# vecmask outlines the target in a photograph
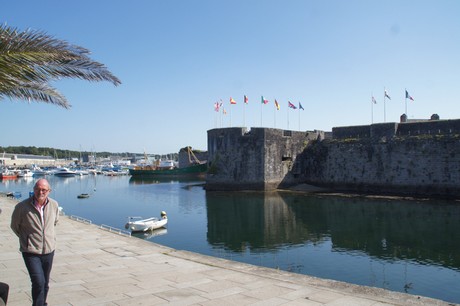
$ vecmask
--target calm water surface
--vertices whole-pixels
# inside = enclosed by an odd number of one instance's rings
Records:
[[[53,190],[50,196],[58,200],[67,215],[74,215],[92,220],[93,224],[103,224],[122,229],[128,216],[157,217],[163,209],[167,212],[169,220],[167,229],[156,231],[139,237],[170,247],[303,274],[431,297],[460,304],[460,203],[451,201],[412,201],[333,197],[322,197],[291,193],[223,192],[205,192],[202,181],[170,181],[134,180],[129,177],[88,176],[67,178],[49,176]],[[33,187],[35,179],[0,181],[0,192],[20,191],[25,198]],[[77,194],[90,193],[90,198],[78,199]]]

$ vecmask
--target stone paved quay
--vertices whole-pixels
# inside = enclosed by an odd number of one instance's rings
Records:
[[[102,229],[95,225],[85,224],[63,216],[58,225],[58,245],[51,277],[50,290],[47,303],[52,306],[63,305],[208,305],[338,305],[368,306],[399,305],[454,305],[443,301],[368,287],[354,285],[245,264],[173,249],[132,237],[119,235]],[[10,284],[8,306],[31,305],[29,277],[18,249],[18,239],[9,228],[11,213],[17,200],[7,199],[4,195],[0,196],[0,281]]]

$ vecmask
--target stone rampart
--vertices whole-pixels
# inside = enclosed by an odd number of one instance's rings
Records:
[[[369,138],[375,141],[379,141],[383,138],[389,139],[398,136],[434,135],[443,135],[460,134],[460,120],[456,119],[457,120],[433,120],[418,122],[394,123],[381,123],[369,125],[359,126],[335,127],[332,129],[333,139],[348,139],[352,138],[363,139]]]
[[[370,137],[364,137],[362,132],[366,127],[355,127],[333,128],[333,140],[327,140],[310,145],[304,154],[305,158],[305,172],[306,182],[315,185],[332,188],[336,190],[423,196],[460,197],[460,120],[433,121],[406,123],[394,123],[376,124],[369,126]]]
[[[300,182],[300,176],[302,170],[296,161],[307,145],[309,141],[318,139],[322,137],[320,132],[300,132],[288,130],[261,128],[224,128],[208,130],[208,163],[209,167],[206,185],[207,190],[269,190]]]
[[[444,120],[438,121],[375,124],[368,126],[344,127],[333,128],[332,138],[324,137],[326,133],[318,131],[308,132],[300,132],[275,129],[255,128],[248,130],[240,128],[216,129],[208,131],[208,148],[210,171],[208,175],[207,188],[211,190],[268,190],[287,187],[299,183],[306,183],[339,191],[343,191],[416,196],[435,196],[460,198],[460,120]]]
[[[399,136],[405,136],[428,135],[445,135],[460,134],[460,120],[440,120],[436,121],[419,122],[407,123],[401,123],[398,125],[397,134]]]
[[[416,196],[460,197],[460,140],[458,135],[438,137],[434,136],[396,138],[390,141],[378,142],[372,142],[364,140],[338,140],[318,142],[308,147],[304,155],[306,157],[305,170],[306,183],[326,187],[341,191],[352,191],[385,194],[394,194]]]

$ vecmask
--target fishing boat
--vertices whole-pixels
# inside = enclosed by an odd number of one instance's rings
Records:
[[[10,170],[7,168],[3,168],[5,169],[1,169],[0,174],[0,179],[16,179],[18,177],[17,172]]]
[[[129,173],[134,177],[157,177],[155,176],[166,177],[170,176],[173,177],[184,177],[197,176],[197,177],[205,175],[207,170],[207,166],[206,162],[201,164],[196,164],[181,168],[171,168],[167,169],[159,168],[152,166],[138,167],[130,168]]]
[[[177,167],[176,164],[171,161],[161,161],[157,160],[154,164],[142,166],[137,166],[129,169],[129,173],[132,177],[139,178],[164,177],[204,177],[208,169],[207,162],[198,160],[198,159],[193,152],[190,147],[187,147],[188,157],[188,162],[187,166],[181,167]],[[146,162],[148,157],[145,157]]]
[[[146,219],[142,219],[142,217],[128,217],[128,220],[126,224],[125,223],[125,228],[130,230],[133,232],[146,232],[146,231],[158,229],[166,226],[168,221],[166,214],[166,212],[162,211],[161,213],[161,217],[159,218],[153,217]]]

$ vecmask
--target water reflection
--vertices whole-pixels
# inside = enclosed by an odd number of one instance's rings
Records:
[[[130,177],[129,182],[130,184],[137,185],[142,185],[159,184],[160,182],[160,181],[156,179],[152,178],[138,178]]]
[[[291,244],[302,243],[309,238],[309,230],[302,222],[298,223],[292,210],[284,201],[278,193],[247,193],[207,192],[206,197],[208,220],[208,231],[207,236],[209,243],[216,245],[223,245],[227,248],[233,251],[243,251],[247,248],[253,249],[257,249],[261,248],[270,249],[276,248],[284,244]]]
[[[183,178],[177,179],[179,178],[165,177],[158,176],[156,177],[132,177],[132,175],[129,179],[129,183],[135,185],[147,185],[165,183],[182,183],[193,182],[200,181],[194,178]]]
[[[159,229],[151,230],[144,232],[132,232],[131,235],[135,237],[149,240],[159,236],[166,235],[167,233],[167,229],[165,228],[161,228]]]
[[[247,249],[255,252],[259,249],[278,249],[288,246],[311,244],[315,245],[328,242],[332,243],[331,248],[333,252],[362,253],[384,260],[409,260],[422,264],[437,265],[460,270],[460,254],[459,250],[460,228],[460,206],[443,203],[390,201],[382,200],[367,200],[363,198],[315,197],[289,193],[242,193],[206,192],[208,222],[207,242],[215,246],[222,246],[235,252],[243,252]]]

